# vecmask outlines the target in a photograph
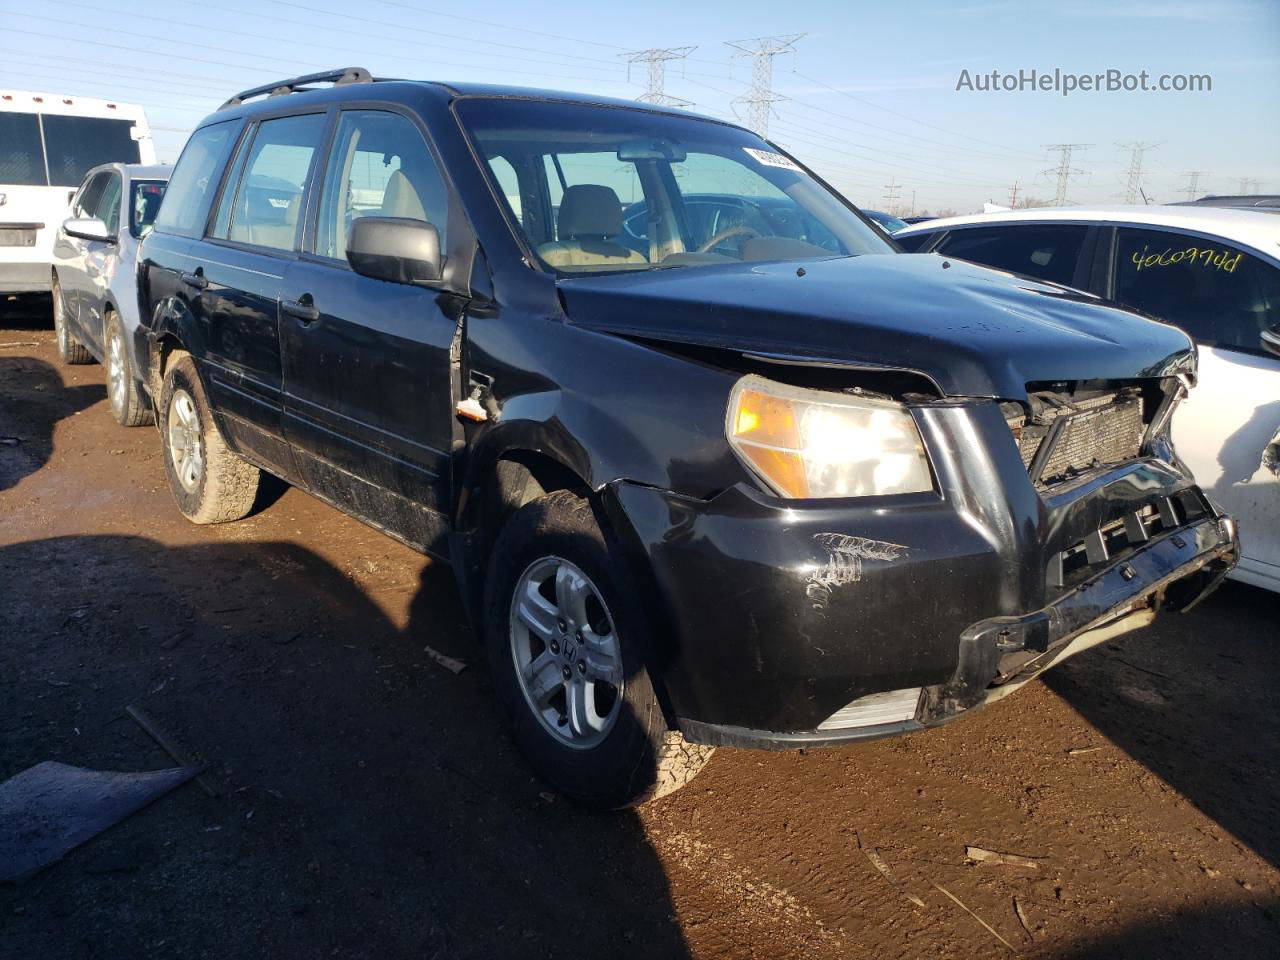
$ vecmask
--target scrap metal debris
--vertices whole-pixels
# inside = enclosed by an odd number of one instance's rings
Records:
[[[139,707],[128,705],[125,711],[146,733],[152,737],[161,748],[183,767],[193,769],[197,775],[195,777],[197,783],[209,797],[218,797],[217,789],[200,773],[200,769],[151,716]]]
[[[197,768],[185,766],[179,768],[138,773],[89,770],[47,760],[20,773],[0,785],[0,882],[23,879],[62,858],[65,854],[195,776]]]
[[[1031,929],[1029,921],[1026,915],[1025,910],[1019,898],[1013,896],[1013,905],[1015,913],[1020,923],[1027,935],[1028,939],[1034,940],[1034,936]]]
[[[891,885],[900,886],[897,878],[875,848],[863,846],[859,835],[855,832],[855,839],[859,848],[866,856],[870,862],[885,878]],[[918,907],[925,908],[925,903],[920,898],[904,889],[904,896]]]
[[[1013,953],[1018,954],[1017,949],[1000,935],[999,933],[977,914],[950,892],[935,882],[932,885],[950,899],[963,910],[971,916],[996,939]]]
[[[966,858],[971,861],[976,862],[1001,864],[1025,867],[1035,869],[1041,865],[1039,859],[1008,853],[1004,853],[973,846],[966,846]]]
[[[464,662],[441,653],[428,645],[423,648],[427,656],[437,663],[455,674],[460,674],[468,665]]]

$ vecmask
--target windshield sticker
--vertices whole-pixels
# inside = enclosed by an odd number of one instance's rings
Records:
[[[744,148],[745,152],[763,165],[797,172],[801,172],[801,168],[796,164],[781,154],[752,148]]]
[[[1229,249],[1201,248],[1193,246],[1175,251],[1171,248],[1166,248],[1162,253],[1150,253],[1145,245],[1141,252],[1135,251],[1132,255],[1131,260],[1139,272],[1146,269],[1172,266],[1185,263],[1190,266],[1197,264],[1208,269],[1214,269],[1224,272],[1233,273],[1242,259],[1242,252],[1232,253]]]

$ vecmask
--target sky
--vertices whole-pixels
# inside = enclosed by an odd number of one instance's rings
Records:
[[[335,67],[361,65],[377,76],[502,83],[638,98],[647,91],[648,67],[626,63],[631,50],[695,48],[665,65],[665,94],[692,102],[694,112],[746,121],[753,63],[727,42],[799,35],[789,53],[772,58],[774,103],[768,135],[861,206],[910,213],[979,210],[984,202],[1007,204],[1016,182],[1019,198],[1054,199],[1060,158],[1048,144],[1089,144],[1071,155],[1068,203],[1123,203],[1133,142],[1157,145],[1143,154],[1141,189],[1152,202],[1186,199],[1190,171],[1199,171],[1199,193],[1249,192],[1280,192],[1280,0],[952,0],[841,0],[810,0],[792,5],[754,0],[651,1],[642,7],[583,0],[532,3],[501,0],[448,7],[440,0],[218,0],[0,0],[0,87],[139,102],[146,108],[161,161],[174,161],[192,127],[234,92],[274,80]],[[965,74],[976,88],[993,70],[1008,74],[1038,72],[1149,74],[1208,74],[1212,90],[1108,92],[985,91],[956,88]]]

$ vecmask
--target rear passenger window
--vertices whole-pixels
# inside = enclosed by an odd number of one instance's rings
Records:
[[[1119,230],[1115,299],[1123,305],[1134,307],[1178,326],[1202,344],[1261,353],[1260,334],[1280,322],[1280,269],[1234,246],[1216,240],[1165,231],[1123,228]]]
[[[1029,224],[959,229],[946,238],[937,249],[944,255],[1062,285],[1072,286],[1079,255],[1089,228],[1083,225],[1039,225]]]
[[[226,238],[238,242],[287,251],[293,250],[309,171],[326,123],[325,114],[310,114],[265,121],[259,125],[234,194]]]
[[[401,115],[382,111],[346,111],[341,114],[325,176],[314,253],[336,259],[344,259],[350,226],[359,217],[396,217],[426,221],[437,227],[442,249],[446,249],[448,194],[437,166],[421,134],[411,122]]]
[[[182,153],[170,179],[154,227],[155,231],[196,238],[201,235],[207,213],[207,202],[212,189],[216,187],[223,163],[238,130],[238,124],[233,120],[198,128],[192,135]]]
[[[933,233],[922,233],[906,236],[896,235],[892,238],[907,252],[918,252],[930,241],[937,235]]]

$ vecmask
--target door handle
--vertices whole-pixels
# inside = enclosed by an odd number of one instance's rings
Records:
[[[203,274],[202,268],[198,268],[196,272],[185,272],[181,273],[180,278],[183,283],[194,288],[202,290],[208,287],[208,280]]]
[[[318,320],[321,313],[311,300],[310,295],[304,295],[304,299],[296,300],[285,300],[281,302],[281,308],[283,312],[297,319],[302,325],[306,326]]]

